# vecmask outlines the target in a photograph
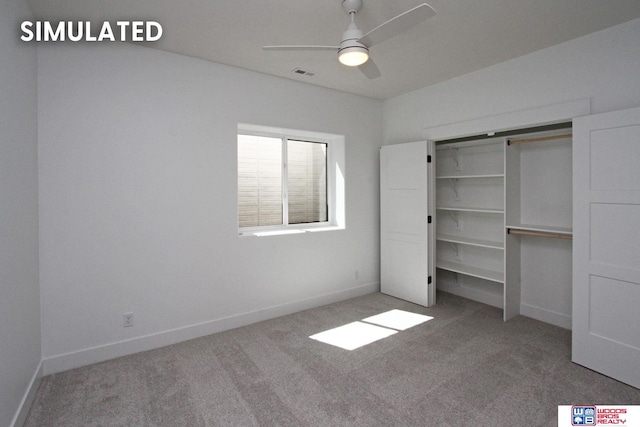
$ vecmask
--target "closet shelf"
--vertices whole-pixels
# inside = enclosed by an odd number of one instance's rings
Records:
[[[503,250],[505,245],[501,242],[480,239],[476,239],[465,237],[459,236],[443,235],[441,234],[436,236],[436,240],[440,241],[473,246],[488,248]]]
[[[460,263],[442,260],[436,260],[436,268],[438,268],[456,273],[459,273],[495,282],[500,283],[504,283],[504,273],[501,271],[494,271],[472,266],[467,265]]]
[[[450,175],[436,176],[436,179],[472,179],[493,178],[504,178],[504,174],[486,174],[468,175],[464,175],[460,174],[462,175]]]
[[[463,207],[441,206],[436,207],[437,210],[448,211],[471,212],[484,213],[501,214],[505,213],[503,208],[485,208]]]

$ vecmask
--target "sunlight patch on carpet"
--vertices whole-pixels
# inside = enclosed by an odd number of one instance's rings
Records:
[[[433,319],[433,317],[395,309],[338,327],[310,336],[309,338],[348,350],[353,350],[363,346],[387,337]]]
[[[433,317],[419,314],[396,309],[366,318],[361,320],[364,322],[370,323],[392,329],[403,331],[407,329],[433,319]]]
[[[397,333],[398,331],[357,321],[310,336],[310,338],[321,342],[339,347],[348,350],[353,350],[376,341]]]

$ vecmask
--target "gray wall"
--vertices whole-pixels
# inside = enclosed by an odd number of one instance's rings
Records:
[[[44,372],[48,373],[197,336],[326,302],[379,289],[378,151],[382,141],[382,102],[151,49],[126,44],[78,45],[39,45],[39,108],[41,267]],[[345,135],[346,230],[267,237],[238,237],[237,223],[236,132],[239,123]],[[125,312],[135,312],[135,327],[124,329],[122,317]]]
[[[31,13],[23,0],[0,0],[0,340],[0,426],[9,426],[39,365],[41,357],[40,342],[40,306],[38,276],[38,210],[36,70],[37,59],[35,46],[20,42],[18,36],[19,22],[30,17]]]
[[[634,107],[640,104],[640,18],[632,21],[527,55],[385,101],[384,106],[384,120],[385,144],[419,140],[423,138],[423,129],[453,123],[587,98],[591,99],[592,114]]]

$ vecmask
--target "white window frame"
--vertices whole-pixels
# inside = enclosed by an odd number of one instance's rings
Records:
[[[283,155],[282,159],[283,175],[283,220],[284,224],[280,225],[245,227],[239,227],[239,211],[236,210],[236,221],[239,236],[253,236],[262,237],[266,236],[340,230],[345,228],[345,182],[344,177],[345,137],[341,135],[248,124],[238,124],[237,134],[241,134],[279,138],[283,139]],[[284,140],[290,140],[314,143],[323,143],[327,145],[326,159],[327,177],[327,221],[297,224],[288,224],[287,180],[284,179],[287,165],[287,148]],[[236,161],[236,209],[238,208],[237,167],[237,158]]]

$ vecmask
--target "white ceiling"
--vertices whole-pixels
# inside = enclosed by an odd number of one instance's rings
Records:
[[[337,45],[349,21],[338,0],[28,0],[37,19],[44,20],[154,20],[162,24],[164,32],[161,40],[149,45],[156,48],[378,99],[387,99],[403,93],[443,81],[605,28],[640,17],[640,0],[426,0],[437,12],[436,16],[402,34],[373,47],[371,54],[382,74],[379,79],[369,80],[358,70],[340,65],[334,52],[264,52],[261,46],[275,44],[306,44]],[[358,26],[365,32],[381,23],[423,2],[419,0],[364,0],[364,5],[357,17]],[[313,77],[301,76],[292,72],[296,67],[316,73]]]

